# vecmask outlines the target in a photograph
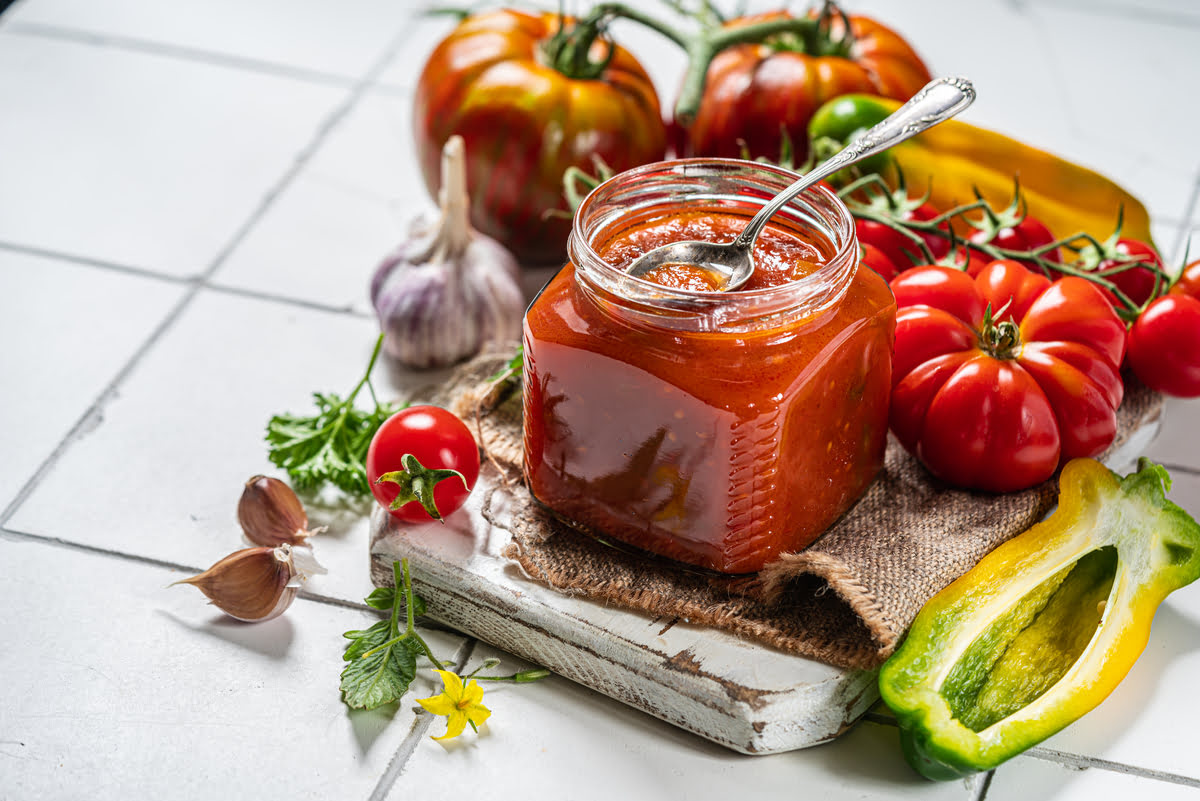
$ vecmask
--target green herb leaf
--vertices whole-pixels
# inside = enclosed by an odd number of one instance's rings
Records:
[[[370,383],[370,375],[379,354],[383,340],[382,334],[377,342],[364,376],[345,399],[336,394],[314,393],[317,414],[308,417],[286,414],[273,416],[267,426],[268,457],[273,464],[286,470],[296,490],[316,490],[328,482],[349,494],[364,495],[370,492],[365,466],[366,454],[372,438],[382,422],[404,406],[379,402]],[[368,388],[375,403],[374,411],[366,412],[355,407],[355,399],[364,386]]]
[[[388,640],[388,621],[381,621],[382,627],[373,626],[364,636],[355,640],[347,651],[347,657],[353,648],[355,652],[342,672],[340,686],[345,703],[352,708],[372,709],[399,699],[406,693],[416,674],[416,657],[421,650],[415,641],[403,639],[381,648]],[[380,649],[364,657],[360,655],[375,648]]]
[[[342,672],[340,686],[344,702],[352,708],[372,709],[399,699],[406,693],[416,674],[416,657],[423,654],[440,669],[445,667],[434,655],[414,627],[414,615],[424,611],[424,603],[413,593],[406,560],[392,562],[396,588],[380,588],[373,591],[365,601],[376,608],[392,608],[389,619],[379,621],[367,629],[344,632],[343,636],[351,640],[342,657],[347,663]],[[401,608],[405,610],[405,625],[401,634]],[[398,593],[403,603],[395,603]]]

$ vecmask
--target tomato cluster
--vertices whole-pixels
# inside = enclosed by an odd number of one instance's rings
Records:
[[[1200,261],[1188,266],[1168,291],[1162,259],[1152,245],[1115,234],[1106,242],[1060,240],[1038,220],[1024,213],[988,212],[984,219],[955,209],[944,213],[919,199],[906,198],[902,190],[870,197],[851,193],[863,263],[890,281],[899,308],[890,424],[899,441],[936,475],[958,486],[1001,492],[1025,488],[1046,480],[1066,459],[1097,455],[1110,445],[1116,432],[1116,411],[1123,398],[1122,366],[1152,389],[1175,396],[1200,397]]]

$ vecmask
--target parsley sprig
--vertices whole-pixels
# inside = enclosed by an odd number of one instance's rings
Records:
[[[313,393],[318,414],[306,417],[287,414],[273,416],[267,426],[268,457],[272,463],[286,470],[296,490],[316,490],[327,482],[352,495],[365,495],[370,492],[365,466],[366,454],[372,438],[382,423],[403,406],[379,401],[369,378],[381,350],[383,339],[382,334],[377,341],[363,377],[344,400],[336,394]],[[368,413],[354,407],[355,399],[365,386],[374,402],[374,409]]]

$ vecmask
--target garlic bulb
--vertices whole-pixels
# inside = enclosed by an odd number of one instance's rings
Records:
[[[214,605],[236,619],[249,622],[269,620],[280,615],[290,606],[307,574],[295,563],[291,546],[284,544],[275,548],[259,547],[237,551],[222,559],[201,574],[177,581],[173,584],[185,583],[196,587],[209,598]]]
[[[432,224],[422,220],[414,221],[409,240],[397,247],[378,267],[371,286],[371,299],[385,337],[385,349],[390,356],[408,367],[425,368],[445,366],[477,354],[488,341],[515,341],[520,338],[524,299],[518,280],[518,266],[512,255],[496,241],[475,231],[469,224],[463,139],[455,135],[447,141],[442,154],[441,218]]]

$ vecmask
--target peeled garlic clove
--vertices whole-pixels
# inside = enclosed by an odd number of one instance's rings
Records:
[[[276,547],[283,544],[296,545],[306,545],[309,536],[313,533],[308,530],[308,519],[303,506],[292,489],[285,482],[267,476],[257,475],[247,481],[238,504],[237,516],[248,540],[255,545],[266,547]]]
[[[276,547],[257,547],[237,551],[222,559],[201,574],[175,582],[194,585],[225,613],[239,620],[253,622],[269,620],[282,614],[292,603],[302,582],[307,576],[299,571],[295,565],[291,545],[285,544]]]

